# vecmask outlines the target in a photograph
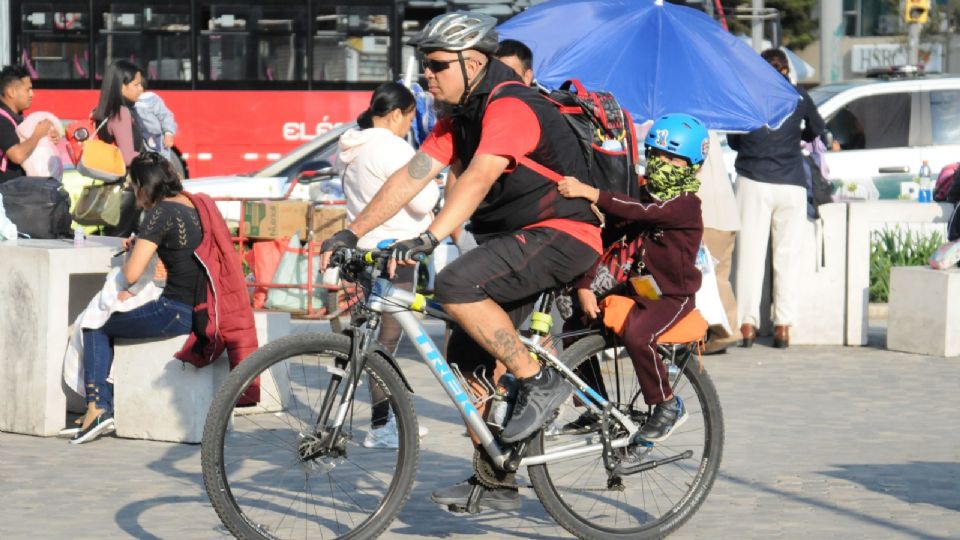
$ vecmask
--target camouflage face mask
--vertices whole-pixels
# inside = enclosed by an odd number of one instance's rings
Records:
[[[678,166],[668,163],[658,156],[650,156],[647,160],[645,172],[648,191],[660,201],[666,201],[674,198],[683,193],[695,193],[699,190],[700,180],[694,175],[700,166]]]

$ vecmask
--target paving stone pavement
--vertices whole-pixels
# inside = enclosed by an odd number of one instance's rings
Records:
[[[960,425],[955,416],[960,407],[960,358],[946,359],[890,352],[874,347],[793,347],[783,352],[762,341],[750,349],[731,349],[729,353],[704,359],[719,392],[725,417],[726,440],[720,477],[699,512],[671,538],[682,539],[916,539],[960,539]],[[0,539],[85,538],[207,539],[229,537],[206,498],[200,473],[199,446],[107,438],[73,448],[65,440],[0,433]],[[422,440],[420,468],[412,498],[382,538],[401,539],[426,538],[461,539],[478,537],[538,539],[569,537],[544,511],[530,489],[525,489],[520,513],[484,513],[470,518],[447,513],[428,501],[431,489],[457,482],[469,475],[469,442],[461,436],[463,426],[425,367],[414,360],[411,347],[401,349],[401,363],[416,390],[415,405],[422,422],[431,432]],[[297,324],[297,331],[310,330],[312,325]],[[438,337],[441,328],[431,325],[431,334]]]

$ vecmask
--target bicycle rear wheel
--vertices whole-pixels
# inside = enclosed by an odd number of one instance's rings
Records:
[[[663,538],[692,516],[710,490],[718,472],[724,436],[721,407],[714,386],[694,355],[684,366],[669,366],[673,390],[685,403],[690,418],[667,439],[648,448],[640,446],[612,450],[625,466],[635,466],[667,459],[673,460],[637,473],[610,479],[600,452],[528,468],[532,485],[545,508],[559,524],[580,538],[612,540]],[[608,400],[639,424],[646,420],[648,413],[632,363],[626,353],[610,347],[599,334],[581,339],[564,352],[560,359],[596,389],[602,383]],[[574,395],[561,406],[557,420],[532,442],[529,455],[535,456],[589,439],[599,444],[599,429],[592,425],[578,429],[568,425],[581,417],[586,410]]]
[[[374,538],[391,523],[410,494],[418,460],[419,445],[417,420],[407,388],[389,361],[377,355],[368,356],[353,402],[340,404],[350,378],[349,352],[351,344],[346,336],[330,334],[306,334],[284,337],[255,352],[231,373],[216,395],[206,421],[202,446],[202,469],[208,496],[224,524],[237,538]],[[368,387],[375,384],[382,390],[394,416],[398,448],[366,448],[363,443],[373,421]],[[260,402],[255,407],[234,409],[234,405],[255,379],[260,381]],[[339,438],[329,428],[338,415],[344,415]]]

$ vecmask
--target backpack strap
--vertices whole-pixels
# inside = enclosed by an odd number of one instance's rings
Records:
[[[518,81],[505,81],[496,85],[491,91],[488,95],[488,97],[484,106],[486,109],[490,102],[501,89],[505,87],[514,85],[525,86],[522,82]]]
[[[99,138],[99,131],[106,125],[109,120],[109,118],[105,118],[96,128],[93,134],[94,137]]]
[[[8,163],[8,159],[4,150],[0,149],[0,156],[2,156],[2,159],[0,159],[0,172],[6,172]],[[1,115],[8,119],[13,126],[16,133],[17,124],[13,117],[4,109],[0,107],[0,115]]]
[[[632,118],[628,111],[623,110],[625,129],[629,131],[629,138],[633,143],[630,151],[632,159],[631,160],[630,166],[635,167],[638,162],[638,148],[642,142],[637,140],[637,136],[635,126],[632,120]]]
[[[522,156],[518,162],[518,165],[522,165],[526,167],[556,183],[558,183],[562,180],[563,176],[557,172],[534,160],[528,156]],[[522,82],[516,81],[505,81],[498,84],[493,88],[488,96],[485,106],[488,106],[493,97],[504,87],[516,85],[527,87]],[[563,111],[564,106],[557,102],[546,98]],[[576,112],[580,112],[578,108]]]
[[[581,99],[588,99],[589,93],[579,80],[575,79],[571,79],[564,82],[560,87],[560,89],[568,92],[572,85],[576,91],[576,96]]]

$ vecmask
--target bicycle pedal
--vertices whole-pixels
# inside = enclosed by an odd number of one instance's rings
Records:
[[[465,504],[456,503],[447,505],[447,510],[452,513],[461,514],[475,514],[480,512],[479,506],[474,512],[470,512],[468,506]]]

